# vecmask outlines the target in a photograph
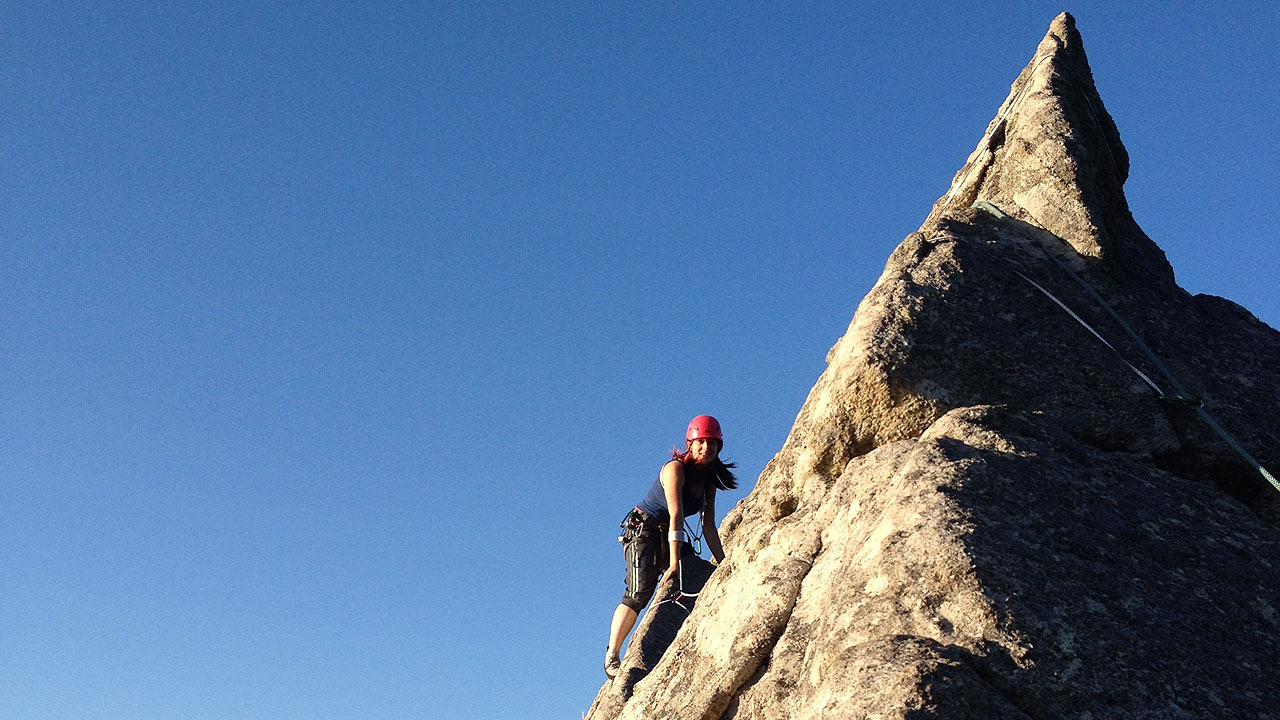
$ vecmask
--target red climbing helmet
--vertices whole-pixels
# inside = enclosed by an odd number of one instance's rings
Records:
[[[699,415],[692,419],[688,426],[686,434],[686,443],[691,442],[696,439],[715,439],[719,441],[723,444],[723,438],[721,428],[719,422],[713,417],[709,415]]]

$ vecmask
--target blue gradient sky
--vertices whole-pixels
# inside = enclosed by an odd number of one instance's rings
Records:
[[[615,524],[643,492],[691,415],[709,411],[722,419],[745,488],[721,500],[721,515],[745,494],[782,441],[825,359],[896,244],[919,225],[980,137],[1057,11],[1075,13],[1100,91],[1133,159],[1127,195],[1137,221],[1166,251],[1184,288],[1233,298],[1274,327],[1280,324],[1277,182],[1277,3],[1054,4],[858,3],[90,3],[14,1],[0,12],[0,425],[0,718],[49,719],[577,718],[599,688],[607,621],[622,587]]]

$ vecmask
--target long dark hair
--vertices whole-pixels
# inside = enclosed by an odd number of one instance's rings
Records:
[[[710,477],[718,489],[723,490],[737,489],[737,479],[731,469],[736,467],[736,463],[725,463],[720,459],[718,453],[715,460],[709,466],[699,466],[693,462],[690,456],[692,452],[687,449],[683,451],[676,447],[672,447],[672,460],[679,461],[684,465],[687,473],[692,468],[698,468],[698,474]],[[721,449],[724,442],[720,441]]]

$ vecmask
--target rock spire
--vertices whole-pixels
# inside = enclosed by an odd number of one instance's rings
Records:
[[[1271,670],[1280,652],[1280,495],[1198,418],[1190,403],[1199,402],[1266,466],[1280,467],[1280,424],[1269,406],[1280,394],[1280,334],[1226,299],[1190,295],[1176,286],[1165,256],[1134,222],[1122,193],[1129,158],[1096,90],[1074,20],[1058,16],[980,142],[920,229],[901,242],[829,358],[782,448],[721,526],[728,557],[718,568],[691,566],[693,574],[708,578],[690,614],[668,603],[650,611],[632,639],[620,678],[603,686],[587,717],[594,720],[825,718],[1280,717],[1280,679]],[[1169,375],[1186,396],[1171,403]]]
[[[1081,39],[1071,15],[1064,13],[1055,18],[1031,61],[1013,83],[1011,91],[978,145],[954,179],[948,193],[936,203],[924,227],[929,228],[949,211],[987,200],[1019,219],[1036,224],[1069,243],[1079,255],[1159,284],[1171,284],[1174,276],[1164,254],[1134,223],[1122,190],[1129,173],[1129,158],[1117,130],[1096,89]]]

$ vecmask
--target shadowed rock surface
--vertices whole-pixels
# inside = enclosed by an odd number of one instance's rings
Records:
[[[829,359],[782,449],[722,525],[728,558],[710,577],[683,625],[666,604],[638,627],[622,678],[603,687],[587,718],[1280,718],[1280,681],[1272,670],[1280,651],[1280,494],[1203,423],[1188,403],[1163,401],[1158,395],[1194,397],[1262,463],[1275,468],[1280,425],[1269,408],[1280,395],[1280,334],[1229,301],[1180,290],[1162,251],[1134,222],[1122,193],[1129,158],[1095,88],[1075,22],[1065,13],[1057,18],[979,144],[922,226],[897,248]],[[1173,375],[1171,381],[1073,274],[1110,306]],[[1111,344],[1112,350],[1057,303],[1068,307]]]
[[[701,590],[715,568],[708,562],[697,556],[692,555],[684,558],[682,568],[684,593],[695,597],[686,597],[677,591],[675,582],[660,588],[653,602],[637,626],[623,658],[620,673],[609,685],[610,693],[601,692],[590,710],[595,717],[614,717],[633,693],[635,685],[646,677],[661,659],[687,617],[696,605]]]

